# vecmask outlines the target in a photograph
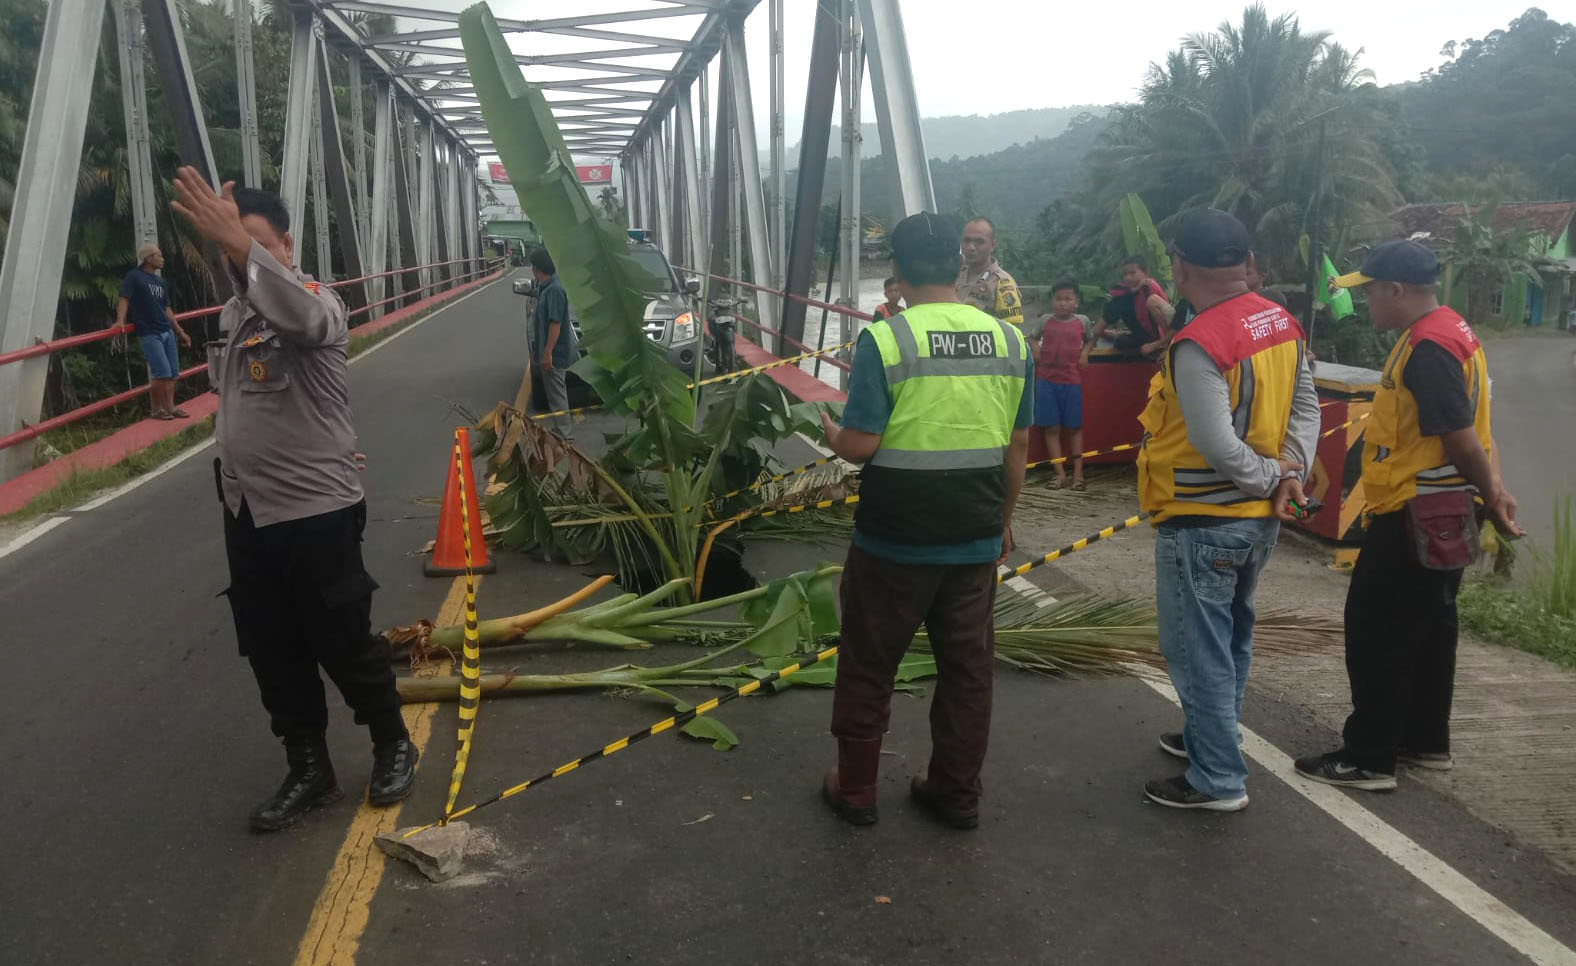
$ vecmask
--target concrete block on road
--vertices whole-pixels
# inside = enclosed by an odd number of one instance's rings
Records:
[[[381,850],[392,857],[409,862],[432,881],[439,882],[452,877],[460,871],[470,830],[467,822],[455,821],[445,826],[437,826],[406,837],[414,826],[401,829],[391,834],[378,835],[375,840]]]

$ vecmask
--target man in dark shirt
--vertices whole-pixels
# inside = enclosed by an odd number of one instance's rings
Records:
[[[165,281],[159,273],[165,263],[162,253],[156,244],[144,244],[138,248],[138,265],[124,276],[117,301],[115,328],[123,328],[129,319],[139,340],[149,369],[152,417],[163,420],[187,418],[188,414],[174,406],[174,385],[180,371],[176,339],[183,346],[191,346],[191,339],[179,324],[169,306],[168,292]]]
[[[1367,527],[1345,605],[1346,660],[1354,708],[1343,729],[1343,746],[1331,752],[1297,759],[1295,769],[1304,777],[1327,784],[1373,791],[1395,790],[1397,763],[1442,771],[1452,766],[1449,730],[1457,641],[1456,598],[1476,524],[1472,516],[1473,496],[1503,535],[1517,537],[1516,500],[1503,485],[1491,434],[1489,377],[1482,346],[1466,321],[1437,300],[1438,258],[1424,245],[1402,240],[1378,245],[1359,271],[1333,280],[1338,287],[1363,287],[1375,329],[1401,331],[1382,374],[1364,444],[1362,482],[1367,505]]]
[[[530,258],[533,274],[539,286],[532,323],[531,349],[535,363],[541,368],[548,412],[561,412],[569,408],[567,388],[567,370],[577,359],[575,334],[569,320],[569,304],[566,293],[556,273],[556,266],[546,249],[539,247],[533,251]],[[572,418],[565,415],[553,417],[554,431],[565,440],[573,440]]]
[[[1114,347],[1121,352],[1153,359],[1168,345],[1172,334],[1171,328],[1173,308],[1158,285],[1149,275],[1145,257],[1134,253],[1123,262],[1121,283],[1113,289],[1091,336],[1091,342],[1097,345],[1109,325],[1126,329],[1114,338]]]

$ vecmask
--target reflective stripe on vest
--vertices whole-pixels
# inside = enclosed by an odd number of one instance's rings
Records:
[[[1178,342],[1193,341],[1209,354],[1227,382],[1231,424],[1235,435],[1259,455],[1277,459],[1284,438],[1305,349],[1301,329],[1283,308],[1253,293],[1244,293],[1201,312],[1178,337]],[[1138,460],[1140,502],[1157,523],[1180,514],[1246,518],[1270,516],[1269,500],[1243,492],[1228,476],[1215,470],[1191,444],[1176,394],[1172,354],[1168,354],[1141,419],[1146,435]]]
[[[880,355],[892,406],[878,449],[862,471],[861,500],[856,515],[856,530],[901,544],[962,544],[1002,534],[1005,504],[1005,458],[1025,388],[1029,353],[1022,334],[1014,327],[964,303],[929,303],[912,307],[867,329]]]
[[[1447,457],[1440,436],[1422,436],[1417,400],[1405,385],[1404,372],[1417,343],[1428,340],[1450,352],[1462,365],[1463,380],[1473,412],[1473,429],[1486,453],[1490,451],[1490,406],[1486,361],[1480,343],[1463,318],[1447,307],[1440,307],[1402,331],[1383,368],[1380,389],[1375,393],[1372,418],[1365,432],[1362,474],[1363,493],[1369,514],[1397,512],[1415,495],[1475,489]]]

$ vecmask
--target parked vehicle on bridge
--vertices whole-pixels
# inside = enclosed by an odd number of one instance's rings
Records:
[[[657,280],[644,308],[643,328],[647,337],[663,348],[669,362],[685,373],[694,373],[697,352],[702,351],[698,322],[699,312],[693,301],[700,288],[698,280],[680,281],[667,258],[651,239],[649,230],[629,229],[628,253]],[[578,406],[590,398],[590,389],[571,371],[569,385],[572,405]],[[528,273],[512,282],[514,293],[531,298],[533,308],[537,282]],[[546,404],[539,374],[533,366],[532,383],[533,406],[540,408]],[[570,321],[582,356],[586,351],[579,320],[571,301]],[[714,370],[709,357],[703,364],[703,376]]]
[[[740,298],[729,296],[708,298],[709,319],[708,324],[709,339],[706,347],[707,356],[718,374],[731,373],[737,368],[735,345],[737,326],[736,308],[744,301]]]

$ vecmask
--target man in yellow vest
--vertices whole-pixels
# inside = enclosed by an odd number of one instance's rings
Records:
[[[1438,770],[1451,769],[1449,730],[1457,640],[1456,597],[1464,567],[1475,557],[1478,521],[1474,496],[1503,535],[1520,537],[1514,497],[1504,488],[1491,438],[1489,378],[1483,348],[1465,319],[1437,302],[1438,258],[1429,248],[1413,241],[1391,241],[1375,247],[1358,272],[1334,279],[1336,287],[1362,287],[1376,330],[1403,330],[1386,362],[1365,436],[1361,479],[1369,516],[1362,550],[1355,567],[1345,605],[1346,659],[1354,707],[1343,728],[1343,748],[1296,760],[1295,769],[1305,777],[1336,786],[1378,791],[1396,789],[1396,763]]]
[[[954,222],[922,212],[901,221],[891,234],[894,273],[906,308],[864,330],[856,346],[841,427],[823,415],[826,444],[841,458],[865,465],[854,532],[841,583],[842,629],[831,730],[838,740],[838,766],[825,775],[822,794],[842,818],[856,826],[875,823],[879,757],[897,668],[922,622],[926,626],[939,673],[930,713],[933,749],[926,778],[913,778],[911,792],[918,803],[953,828],[975,828],[991,714],[994,645],[993,614],[997,566],[1011,548],[1011,514],[1024,477],[1032,403],[1032,359],[1019,329],[957,300],[954,286],[959,264],[959,232]]]
[[[1289,504],[1302,504],[1301,480],[1316,446],[1320,415],[1301,328],[1284,308],[1248,290],[1246,275],[1252,259],[1248,230],[1227,212],[1207,208],[1184,217],[1170,249],[1178,292],[1198,313],[1169,346],[1141,419],[1146,435],[1138,459],[1140,503],[1156,525],[1156,595],[1159,641],[1185,716],[1183,732],[1161,735],[1160,750],[1189,762],[1186,773],[1145,783],[1145,794],[1154,803],[1176,808],[1237,811],[1247,807],[1246,768],[1240,749],[1239,717],[1251,658],[1255,584],[1277,538],[1280,519],[1291,519]]]

